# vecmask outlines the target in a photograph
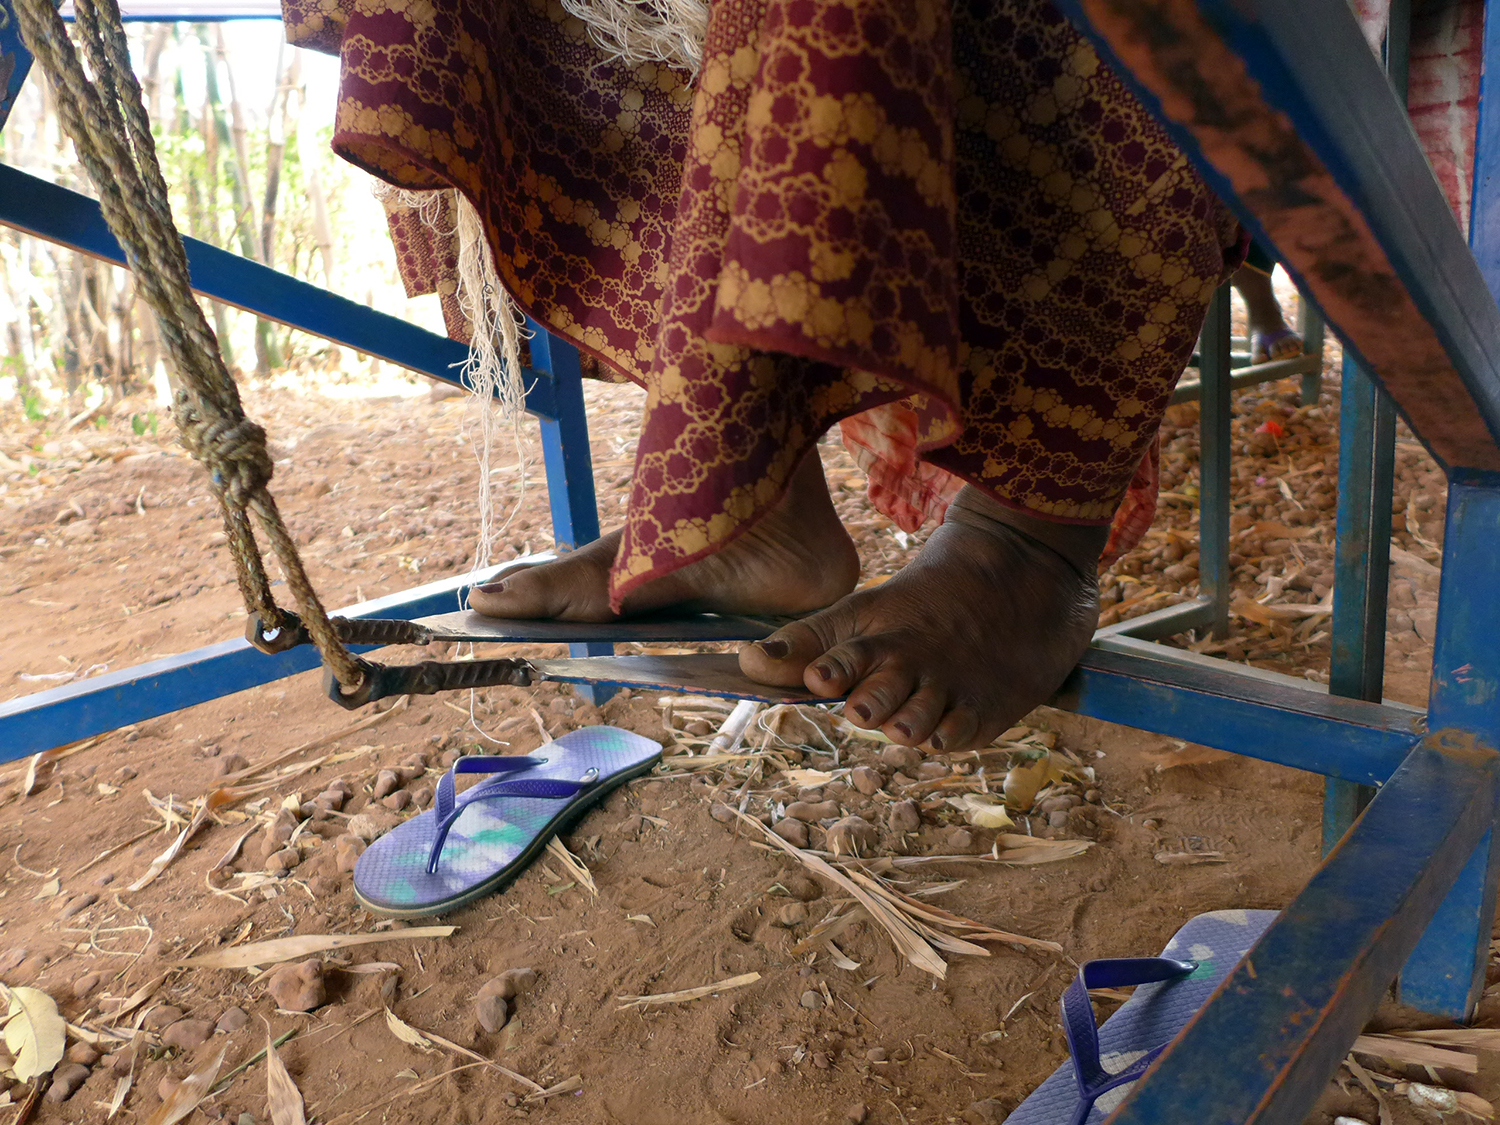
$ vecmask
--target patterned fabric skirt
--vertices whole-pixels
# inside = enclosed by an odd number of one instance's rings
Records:
[[[289,38],[342,56],[343,74],[333,147],[346,158],[401,188],[457,187],[484,219],[500,279],[527,314],[649,392],[625,530],[613,577],[613,597],[723,547],[778,502],[799,462],[835,421],[869,474],[874,501],[906,529],[939,515],[963,481],[1009,505],[1058,521],[1107,525],[1138,537],[1154,506],[1155,432],[1177,377],[1192,351],[1208,298],[1244,249],[1237,225],[1142,107],[1047,0],[712,0],[701,74],[611,61],[557,0],[283,0]],[[408,230],[408,278],[441,290],[443,268],[421,263]]]

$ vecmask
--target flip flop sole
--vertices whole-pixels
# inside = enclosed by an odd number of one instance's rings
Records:
[[[650,773],[660,759],[661,746],[633,733],[604,726],[570,732],[535,753],[553,756],[546,766],[533,768],[518,776],[575,779],[589,768],[600,768],[600,782],[567,801],[506,796],[470,805],[455,824],[434,876],[426,873],[427,858],[435,832],[436,817],[430,810],[397,826],[375,842],[359,857],[354,874],[354,895],[362,907],[382,916],[402,919],[428,917],[446,913],[504,889],[538,857],[552,838],[568,830],[624,783]],[[600,762],[614,767],[606,773]]]
[[[1188,921],[1167,944],[1162,956],[1199,962],[1199,969],[1183,978],[1137,987],[1130,1000],[1099,1027],[1100,1060],[1107,1072],[1117,1075],[1150,1050],[1171,1040],[1183,1028],[1277,916],[1277,911],[1229,910],[1202,914]],[[1006,1119],[1006,1125],[1068,1125],[1079,1102],[1072,1060],[1053,1073]],[[1130,1082],[1102,1094],[1093,1106],[1085,1125],[1100,1125],[1126,1097],[1135,1084]]]

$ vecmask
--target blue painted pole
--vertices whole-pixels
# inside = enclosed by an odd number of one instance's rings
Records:
[[[1350,357],[1346,356],[1343,364],[1333,612],[1329,693],[1378,703],[1382,699],[1384,669],[1395,428],[1395,410],[1389,398]],[[1342,838],[1375,793],[1372,789],[1331,778],[1325,784],[1322,838],[1325,855]]]
[[[578,349],[530,320],[532,365],[550,377],[554,395],[553,416],[541,420],[541,432],[555,542],[559,553],[570,551],[601,537]],[[614,645],[601,642],[571,643],[569,653],[575,657],[613,655]],[[576,691],[591,704],[600,705],[614,694],[614,688],[578,684]]]
[[[1229,286],[1225,283],[1211,298],[1200,338],[1200,374],[1202,393],[1200,406],[1199,567],[1200,594],[1210,603],[1208,626],[1217,639],[1227,636],[1231,581],[1229,562],[1230,462],[1232,389],[1230,360],[1231,334]]]
[[[1458,746],[1500,747],[1500,596],[1500,552],[1500,475],[1459,471],[1451,475],[1428,721],[1430,728]],[[1400,1001],[1457,1021],[1468,1019],[1482,991],[1495,908],[1496,882],[1500,877],[1493,831],[1474,853],[1401,974],[1399,992]]]

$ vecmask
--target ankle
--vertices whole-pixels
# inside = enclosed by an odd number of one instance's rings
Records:
[[[993,534],[1015,535],[1059,557],[1085,581],[1095,581],[1098,563],[1109,536],[1109,527],[1063,523],[1047,519],[1003,504],[972,486],[965,486],[951,504],[944,522],[953,522]]]

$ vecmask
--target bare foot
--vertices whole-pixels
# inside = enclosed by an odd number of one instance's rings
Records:
[[[1304,343],[1300,335],[1287,325],[1275,294],[1270,276],[1247,265],[1236,271],[1231,280],[1246,306],[1252,362],[1257,364],[1276,360],[1292,358],[1302,354]]]
[[[755,614],[802,614],[831,604],[854,588],[860,571],[856,549],[833,508],[816,449],[803,460],[782,502],[746,533],[719,552],[636,589],[625,599],[623,616],[610,611],[608,580],[622,534],[617,530],[555,561],[510,572],[502,581],[471,590],[470,607],[492,617],[602,622],[669,607],[685,611]]]
[[[896,742],[915,746],[928,741],[935,749],[960,750],[984,745],[1056,691],[1086,649],[1097,623],[1096,566],[1109,529],[1051,523],[1008,509],[971,487],[964,488],[917,557],[889,581],[849,597],[740,651],[741,670],[756,681],[782,686],[800,685],[824,697],[848,696],[845,715],[862,727],[879,729]]]

